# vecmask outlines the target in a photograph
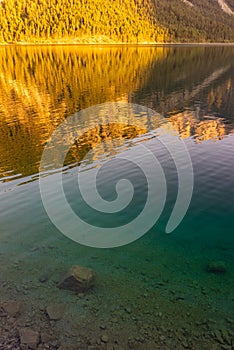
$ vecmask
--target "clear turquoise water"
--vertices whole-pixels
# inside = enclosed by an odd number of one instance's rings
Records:
[[[66,329],[74,333],[78,322],[83,322],[83,333],[91,334],[90,323],[95,322],[93,332],[98,334],[100,323],[107,322],[111,336],[118,337],[127,350],[127,336],[123,330],[125,322],[129,323],[129,335],[137,336],[141,323],[149,322],[150,327],[158,323],[166,335],[169,330],[183,329],[198,334],[193,343],[195,349],[205,349],[205,343],[199,343],[201,334],[219,329],[231,329],[227,318],[234,319],[234,264],[234,237],[233,233],[234,221],[234,149],[234,47],[186,48],[85,48],[40,48],[1,48],[1,68],[0,141],[0,192],[1,200],[0,223],[1,294],[3,300],[14,297],[38,305],[46,305],[54,300],[67,303],[70,314],[66,322]],[[178,183],[176,170],[170,155],[155,140],[141,134],[140,138],[157,156],[165,171],[168,188],[166,205],[158,222],[140,239],[129,245],[112,249],[97,249],[83,246],[70,240],[60,233],[48,218],[41,200],[38,177],[38,166],[43,147],[55,126],[65,118],[83,108],[92,106],[92,96],[94,104],[112,101],[126,101],[139,104],[152,108],[170,120],[179,132],[189,150],[194,170],[194,192],[187,214],[175,231],[169,235],[165,234],[165,228],[176,198]],[[119,142],[109,145],[108,140],[94,141],[101,135],[95,131],[82,140],[80,148],[67,161],[69,165],[63,175],[66,195],[74,210],[86,220],[90,220],[100,227],[111,227],[126,223],[142,210],[144,205],[146,184],[139,170],[124,162],[103,171],[100,177],[100,187],[107,199],[114,200],[116,193],[112,191],[114,178],[130,177],[136,188],[135,197],[129,209],[113,216],[94,213],[81,201],[76,182],[78,166],[87,172],[87,177],[93,166],[97,166],[110,156],[110,150],[119,154],[139,141],[139,137],[128,137],[120,130],[118,136]],[[75,302],[71,293],[56,289],[56,283],[71,264],[79,264],[93,268],[98,273],[97,285],[88,298],[92,306],[84,307],[83,300]],[[208,273],[206,268],[209,263],[219,261],[225,264],[227,272],[223,274]],[[83,157],[90,144],[95,154],[92,161],[87,162]],[[158,348],[147,340],[137,347],[143,349]],[[47,284],[40,284],[37,279],[44,273],[49,277]],[[161,348],[181,348],[167,341]],[[220,348],[215,337],[211,342],[213,349]],[[154,130],[154,122],[150,118],[148,122],[150,131]],[[6,64],[14,59],[18,60],[18,65]],[[130,314],[122,312],[127,306],[132,310]],[[88,121],[80,119],[80,128]],[[117,311],[118,323],[112,322]],[[95,125],[95,119],[90,118],[90,126]],[[66,73],[66,80],[62,80],[62,71]],[[29,68],[33,61],[35,70]],[[69,69],[71,61],[75,70]],[[201,324],[206,319],[206,326]]]

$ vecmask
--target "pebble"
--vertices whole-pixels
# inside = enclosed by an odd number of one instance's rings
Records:
[[[219,330],[217,330],[214,332],[215,336],[220,344],[223,344],[224,343],[223,339]]]
[[[48,276],[46,275],[41,275],[38,280],[40,281],[38,282],[44,283],[48,281]]]
[[[232,346],[224,344],[223,346],[222,344],[222,350],[232,350]]]
[[[107,344],[106,350],[114,350],[115,349],[112,344]]]
[[[63,344],[62,343],[58,349],[59,350],[71,350],[70,346],[64,343]]]
[[[41,342],[46,344],[47,343],[51,343],[55,341],[55,337],[54,336],[47,333],[42,333],[41,336]]]
[[[83,293],[79,293],[77,294],[79,298],[82,298],[86,295]]]
[[[185,341],[183,343],[182,341],[182,345],[185,349],[189,348],[189,344]]]
[[[224,262],[220,261],[213,261],[215,262],[210,262],[207,266],[206,270],[211,273],[222,274],[226,272],[227,270],[227,269]]]
[[[224,329],[222,329],[221,332],[222,332],[222,336],[225,342],[229,344],[230,346],[231,344],[231,339],[229,337],[228,332]]]
[[[109,339],[109,337],[105,334],[101,336],[101,341],[105,343],[108,343]]]
[[[234,319],[228,318],[226,318],[226,321],[231,324],[234,324]]]

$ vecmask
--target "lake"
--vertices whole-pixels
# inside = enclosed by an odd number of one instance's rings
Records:
[[[234,174],[234,46],[0,46],[0,197],[1,201],[0,222],[0,302],[15,301],[22,303],[20,315],[0,314],[0,348],[19,349],[19,327],[28,327],[41,332],[41,343],[52,349],[208,349],[232,349],[234,345]],[[56,287],[64,274],[74,264],[94,269],[96,275],[95,287],[86,293],[78,293]],[[65,311],[57,321],[49,319],[46,310],[48,306],[64,304]]]

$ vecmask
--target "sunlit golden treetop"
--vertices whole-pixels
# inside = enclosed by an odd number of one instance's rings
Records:
[[[43,40],[61,40],[81,38],[92,38],[101,37],[103,41],[104,39],[123,42],[154,41],[158,41],[162,42],[167,40],[167,30],[161,26],[156,26],[149,18],[147,11],[143,6],[139,7],[133,0],[118,0],[114,1],[104,0],[50,0],[49,5],[47,0],[5,0],[1,3],[0,10],[0,41],[13,42],[25,41],[30,42],[35,42]]]
[[[122,42],[126,43],[179,42],[227,42],[234,41],[234,16],[229,15],[222,10],[217,1],[203,0],[192,0],[188,2],[194,6],[189,6],[181,0],[64,0],[12,0],[0,0],[0,42],[22,42],[39,43],[43,42],[82,43],[109,43]]]

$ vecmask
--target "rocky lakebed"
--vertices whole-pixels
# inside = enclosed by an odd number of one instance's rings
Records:
[[[1,275],[0,293],[1,297],[0,310],[0,350],[58,350],[99,350],[156,349],[234,350],[234,334],[233,297],[231,289],[232,267],[225,261],[202,257],[196,254],[188,254],[187,248],[180,245],[175,253],[166,238],[161,238],[161,243],[150,250],[150,241],[137,242],[130,246],[115,250],[94,250],[76,245],[70,241],[63,239],[63,245],[59,240],[51,244],[37,244],[29,249],[21,258],[16,251],[8,255],[2,250],[0,257]],[[147,253],[142,256],[142,249]]]

